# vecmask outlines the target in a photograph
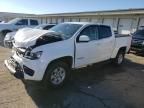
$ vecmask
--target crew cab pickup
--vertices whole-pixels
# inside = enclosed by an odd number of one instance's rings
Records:
[[[28,27],[33,27],[38,25],[38,23],[39,25],[38,20],[34,19],[24,18],[18,18],[14,19],[10,21],[7,23],[0,23],[0,42],[3,42],[5,35],[10,32],[15,31],[16,31],[21,28]]]
[[[29,30],[21,31],[16,32],[13,52],[14,54],[7,60],[4,61],[6,66],[14,76],[21,79],[30,80],[42,81],[47,82],[46,84],[51,86],[58,87],[62,85],[68,78],[71,69],[76,69],[80,68],[85,67],[92,64],[108,60],[111,60],[118,65],[122,64],[124,59],[124,55],[129,51],[131,43],[131,37],[129,36],[126,37],[120,36],[115,37],[114,33],[110,26],[104,25],[100,25],[92,23],[74,22],[69,22],[65,23],[62,23],[55,26],[48,31],[44,30],[33,29]]]

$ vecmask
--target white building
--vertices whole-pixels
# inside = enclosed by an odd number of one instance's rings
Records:
[[[99,11],[85,12],[69,13],[51,14],[43,15],[39,15],[39,17],[41,21],[41,23],[57,23],[71,21],[89,22],[94,22],[102,24],[104,24],[112,26],[115,31],[116,29],[119,33],[123,34],[127,34],[131,32],[133,32],[141,26],[144,26],[144,9],[127,9],[125,10],[121,10],[103,11]]]
[[[42,23],[53,23],[70,22],[93,22],[103,24],[109,25],[113,27],[113,29],[118,31],[119,33],[124,34],[128,34],[135,31],[137,29],[142,26],[144,26],[144,8],[140,8],[142,9],[127,9],[119,10],[101,11],[97,11],[85,12],[67,13],[50,14],[36,15],[27,15],[22,17],[28,17],[35,18],[39,19],[39,22]]]

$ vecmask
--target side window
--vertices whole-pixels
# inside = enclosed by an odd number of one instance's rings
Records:
[[[92,41],[93,40],[97,40],[98,38],[98,27],[96,26],[89,26],[87,27],[83,30],[81,32],[79,36],[84,35],[89,36],[90,40]]]
[[[27,19],[23,19],[19,21],[15,24],[18,25],[28,25],[28,20]]]
[[[36,20],[30,20],[30,25],[38,25],[38,21]]]
[[[108,26],[107,26],[101,25],[103,26],[99,26],[99,39],[108,38],[106,37],[111,37],[112,35],[111,28]]]

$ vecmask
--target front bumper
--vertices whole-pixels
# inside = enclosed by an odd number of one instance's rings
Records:
[[[20,79],[24,79],[24,74],[21,67],[15,66],[15,69],[9,61],[11,60],[6,60],[4,61],[5,65],[12,75],[13,74],[16,78]]]
[[[144,52],[144,46],[142,45],[132,45],[131,48],[132,51],[140,52]]]
[[[20,78],[21,79],[29,80],[40,81],[43,79],[43,76],[47,67],[48,60],[47,60],[45,56],[42,56],[41,59],[34,60],[26,59],[27,58],[20,56],[22,55],[17,55],[17,54],[15,51],[12,57],[10,57],[10,59],[12,58],[14,62],[14,63],[12,63],[12,66],[10,62],[9,64],[9,59],[7,60],[5,60],[5,65],[12,74],[17,77],[18,76],[20,75],[18,74],[22,74]],[[13,64],[15,65],[14,67]]]
[[[13,74],[16,78],[21,79],[25,79],[24,75],[25,77],[25,74],[29,76],[33,76],[35,72],[33,72],[35,71],[31,69],[24,65],[22,66],[16,61],[15,61],[13,57],[10,57],[10,59],[4,61],[5,65],[12,75]]]

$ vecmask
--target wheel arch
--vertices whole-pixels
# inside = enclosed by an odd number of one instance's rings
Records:
[[[61,57],[53,60],[48,64],[48,67],[53,63],[55,62],[62,61],[68,64],[68,65],[71,69],[73,63],[73,59],[72,56],[63,56],[65,57]]]
[[[3,29],[5,30],[1,30],[1,32],[12,32],[12,30],[8,29]]]
[[[3,45],[5,43],[3,42],[5,37],[7,33],[12,32],[12,30],[6,29],[2,30],[0,32],[0,43],[1,41]]]
[[[120,51],[123,51],[125,54],[126,52],[127,47],[125,45],[124,47],[120,47],[117,53]]]
[[[69,68],[72,68],[73,62],[73,57],[71,56],[65,56],[63,57],[57,58],[53,60],[48,64],[43,76],[43,80],[44,79],[47,73],[48,72],[46,72],[49,67],[54,63],[57,62],[62,61],[67,64],[68,64]]]
[[[1,34],[4,38],[5,37],[7,33],[12,32],[12,30],[6,29],[2,30],[1,29]]]
[[[119,52],[120,51],[124,51],[124,53],[126,53],[127,47],[126,46],[122,46],[122,47],[114,49],[113,54],[112,52],[111,58],[115,58]]]

